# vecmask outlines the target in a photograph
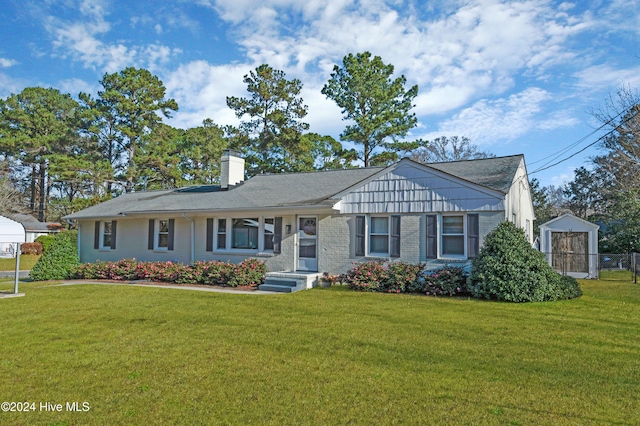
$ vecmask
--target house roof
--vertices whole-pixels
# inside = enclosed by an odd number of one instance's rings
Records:
[[[34,216],[27,214],[4,214],[9,218],[23,225],[25,230],[28,232],[52,232],[52,226],[55,228],[61,227],[60,223],[48,222],[41,222],[37,220]]]
[[[457,161],[453,162],[429,163],[428,166],[449,174],[492,189],[507,193],[512,185],[515,173],[520,164],[523,160],[523,155],[514,155],[512,156],[498,157],[482,159]]]
[[[252,210],[297,207],[330,206],[335,203],[333,196],[353,187],[383,171],[385,167],[364,168],[309,172],[257,175],[238,185],[227,190],[223,190],[217,185],[187,187],[176,189],[125,194],[113,199],[64,217],[68,219],[101,218],[129,214],[173,212],[198,212],[222,210]],[[448,163],[439,163],[426,165],[443,172],[498,191],[506,192],[511,184],[516,171],[523,157],[519,155],[510,157],[501,157],[483,160],[473,160]],[[412,161],[407,159],[401,161]]]

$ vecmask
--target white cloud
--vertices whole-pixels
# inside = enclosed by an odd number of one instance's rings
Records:
[[[438,129],[422,136],[428,140],[442,135],[449,136],[457,135],[469,137],[476,145],[490,145],[499,142],[512,141],[532,131],[548,131],[558,128],[576,125],[578,121],[568,113],[546,115],[543,111],[546,105],[552,98],[551,94],[543,89],[532,87],[511,96],[494,100],[483,99],[464,109],[450,118],[440,123]]]
[[[0,57],[0,67],[3,68],[9,68],[19,63],[16,60],[3,58]]]
[[[515,76],[521,73],[542,77],[549,67],[574,58],[575,54],[564,45],[569,38],[590,28],[593,24],[590,13],[571,15],[571,4],[563,4],[557,7],[545,0],[531,0],[516,2],[503,2],[496,0],[469,0],[460,7],[438,15],[429,14],[427,19],[419,19],[430,6],[421,1],[396,2],[375,0],[345,0],[341,1],[317,0],[302,2],[295,0],[210,0],[198,2],[218,10],[221,17],[234,25],[238,43],[243,47],[252,63],[266,63],[288,72],[306,82],[318,83],[321,77],[326,81],[334,63],[339,63],[345,54],[368,50],[394,65],[397,73],[405,73],[409,84],[420,84],[420,97],[415,101],[418,114],[438,114],[453,110],[485,96],[502,94],[515,86]],[[322,73],[309,75],[316,65]]]
[[[242,76],[248,73],[251,67],[244,65],[229,65],[215,66],[201,60],[191,62],[181,66],[176,70],[168,74],[164,80],[167,91],[167,96],[176,99],[180,108],[175,114],[171,124],[182,129],[201,125],[202,121],[207,118],[211,118],[217,125],[237,125],[239,122],[231,109],[226,106],[226,96],[246,96],[246,86],[243,82]]]
[[[129,46],[124,42],[105,42],[100,39],[106,37],[111,29],[111,25],[106,19],[107,14],[100,1],[92,1],[86,0],[78,6],[83,18],[76,22],[63,21],[52,16],[47,21],[46,28],[54,38],[52,47],[63,57],[70,57],[75,60],[82,62],[86,67],[95,68],[109,72],[116,72],[128,66],[143,66],[153,71],[160,65],[168,63],[170,58],[180,53],[180,49],[172,49],[166,46],[155,44],[144,46]],[[139,20],[132,18],[131,22],[135,25]]]
[[[69,93],[72,97],[76,97],[81,92],[88,93],[93,96],[97,96],[97,91],[100,89],[97,84],[90,84],[83,80],[76,78],[66,79],[59,82],[56,86],[63,93]]]

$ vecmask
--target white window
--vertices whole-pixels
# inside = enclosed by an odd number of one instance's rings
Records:
[[[154,248],[161,250],[167,250],[169,247],[169,220],[165,219],[161,219],[157,221],[157,230],[156,228],[157,236],[157,246]]]
[[[111,221],[107,221],[102,223],[101,246],[102,249],[111,249],[112,243],[112,234],[113,230]]]
[[[217,240],[216,247],[218,250],[222,250],[226,249],[226,242],[227,232],[226,228],[227,220],[223,218],[221,219],[217,219]]]
[[[274,248],[274,238],[275,222],[275,218],[265,218],[264,221],[263,237],[264,241],[264,251],[272,251]]]
[[[369,252],[373,255],[389,255],[389,217],[371,217],[369,225]]]
[[[259,221],[259,218],[240,218],[232,220],[232,242],[231,247],[234,249],[243,249],[258,250]]]
[[[400,257],[400,222],[401,216],[397,215],[385,216],[366,216],[362,215],[355,218],[355,256],[381,256]]]
[[[441,252],[443,257],[452,256],[465,256],[465,236],[464,215],[448,215],[446,216],[442,216],[442,230],[441,234],[442,248]]]

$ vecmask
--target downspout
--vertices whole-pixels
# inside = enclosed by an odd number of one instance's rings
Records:
[[[182,213],[182,217],[187,220],[190,221],[190,262],[192,265],[195,261],[195,224],[194,220],[186,216],[186,213]]]

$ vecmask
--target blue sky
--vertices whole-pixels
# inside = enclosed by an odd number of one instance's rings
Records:
[[[102,76],[132,66],[146,68],[159,76],[181,109],[167,123],[182,128],[197,126],[207,117],[219,124],[237,124],[237,119],[225,103],[226,96],[246,96],[243,76],[263,62],[286,72],[287,78],[299,78],[304,85],[302,96],[310,111],[306,119],[312,131],[337,137],[345,126],[339,108],[320,93],[333,68],[346,54],[370,51],[407,78],[407,85],[419,84],[414,110],[420,123],[408,137],[430,139],[440,136],[465,136],[482,149],[498,155],[524,154],[530,173],[546,164],[561,161],[595,141],[601,132],[585,139],[567,152],[556,155],[599,127],[588,111],[603,105],[606,97],[624,86],[640,89],[640,0],[583,0],[572,2],[541,0],[506,1],[490,0],[360,0],[176,0],[172,1],[128,0],[1,0],[0,9],[0,97],[4,98],[29,86],[54,87],[75,97],[81,91],[97,94]],[[573,177],[573,171],[599,152],[596,145],[551,168],[532,174],[544,185],[560,185]]]

